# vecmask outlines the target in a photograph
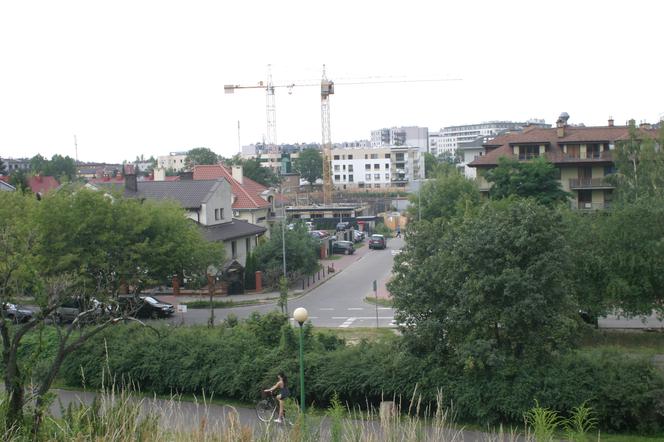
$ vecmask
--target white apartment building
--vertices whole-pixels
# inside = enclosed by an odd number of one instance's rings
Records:
[[[386,146],[371,148],[342,148],[332,149],[331,175],[334,186],[339,189],[362,188],[367,188],[377,189],[382,188],[405,187],[412,181],[424,179],[424,156],[418,147],[412,146]]]
[[[462,144],[471,142],[475,140],[479,137],[494,136],[501,132],[509,130],[521,130],[527,126],[532,125],[544,128],[551,127],[542,119],[533,119],[525,122],[493,121],[476,124],[453,126],[444,127],[437,132],[433,132],[429,134],[429,152],[434,155],[438,156],[445,152],[454,153]]]
[[[414,146],[419,148],[421,152],[428,152],[429,132],[427,127],[409,126],[407,127],[399,127],[385,128],[371,131],[371,147],[396,146]]]
[[[172,152],[165,156],[159,156],[157,159],[157,167],[167,170],[170,169],[176,172],[184,171],[185,166],[186,152]]]

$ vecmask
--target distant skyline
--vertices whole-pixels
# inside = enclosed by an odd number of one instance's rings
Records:
[[[59,2],[29,1],[0,3],[0,157],[31,157],[39,153],[49,158],[56,153],[75,157],[74,139],[77,135],[79,160],[116,162],[205,146],[226,157],[239,152],[237,121],[241,146],[262,141],[266,130],[265,91],[257,89],[224,94],[224,84],[255,84],[266,79],[266,64],[271,63],[275,84],[320,81],[322,65],[326,63],[328,78],[338,83],[331,101],[332,142],[368,139],[372,129],[396,126],[427,126],[431,132],[447,126],[498,120],[524,121],[535,117],[552,124],[562,111],[570,113],[570,124],[605,125],[610,115],[619,125],[631,118],[655,123],[664,116],[664,88],[661,78],[661,25],[664,3],[644,1],[477,1],[439,2],[353,1],[320,2],[302,1],[189,2],[137,1],[94,2],[64,0]],[[298,86],[290,92],[281,88],[276,91],[277,143],[321,142],[319,88]],[[457,82],[342,85],[345,80],[379,76],[398,79],[463,78]]]

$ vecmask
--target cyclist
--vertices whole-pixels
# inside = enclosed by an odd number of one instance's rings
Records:
[[[289,390],[287,384],[287,377],[283,372],[279,372],[277,376],[278,380],[274,386],[269,389],[264,390],[264,392],[269,393],[273,393],[278,390],[276,397],[278,401],[279,405],[279,411],[278,418],[274,421],[278,423],[283,422],[284,416],[284,403],[285,399],[289,396]]]

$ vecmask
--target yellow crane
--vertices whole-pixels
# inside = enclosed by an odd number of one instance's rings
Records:
[[[321,116],[323,163],[323,204],[327,206],[332,203],[331,155],[332,142],[331,141],[330,108],[329,96],[334,94],[335,83],[327,78],[325,65],[323,65],[322,78],[320,84],[321,94]],[[272,81],[271,65],[268,65],[268,73],[266,82],[261,81],[254,85],[224,85],[224,91],[228,94],[240,89],[266,89],[267,136],[266,143],[269,153],[274,154],[278,152],[276,141],[276,119],[275,88],[286,88],[290,91],[293,87],[312,86],[318,86],[319,83],[291,83],[275,85]],[[411,79],[389,79],[374,78],[365,80],[345,81],[338,84],[347,85],[378,84],[395,83],[433,82],[448,81],[457,81],[462,80],[457,78]]]

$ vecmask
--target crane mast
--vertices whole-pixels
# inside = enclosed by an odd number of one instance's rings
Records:
[[[323,201],[324,205],[329,205],[332,201],[331,159],[331,149],[332,145],[331,140],[330,111],[330,107],[329,96],[334,94],[334,83],[327,79],[324,64],[321,85],[321,118],[322,136],[323,158]]]
[[[276,112],[275,89],[272,78],[271,65],[268,63],[267,70],[266,103],[266,119],[267,123],[266,132],[266,147],[270,158],[269,161],[270,167],[274,172],[276,168],[278,149],[277,144],[276,121]]]

